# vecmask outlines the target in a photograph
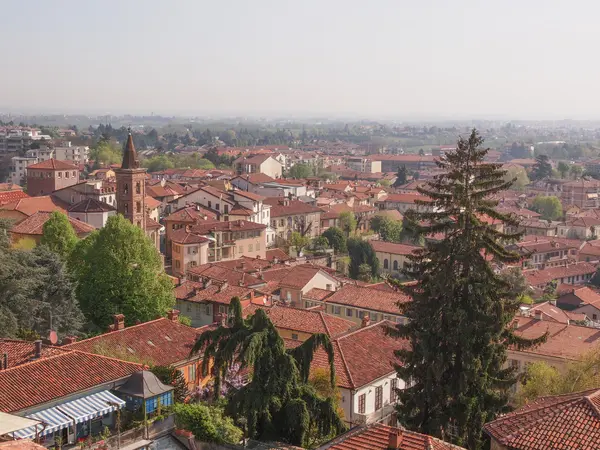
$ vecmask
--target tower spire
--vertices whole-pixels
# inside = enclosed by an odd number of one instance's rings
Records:
[[[135,169],[139,168],[139,162],[136,151],[134,146],[133,139],[131,131],[131,127],[129,127],[127,141],[125,146],[121,168],[124,169]]]

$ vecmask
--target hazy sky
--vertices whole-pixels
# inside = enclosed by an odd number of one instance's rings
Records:
[[[1,0],[0,5],[0,51],[3,61],[0,72],[0,110],[68,112],[186,114],[279,114],[353,114],[363,117],[423,117],[474,118],[479,116],[517,118],[600,118],[600,3],[596,0],[367,0],[37,0]]]

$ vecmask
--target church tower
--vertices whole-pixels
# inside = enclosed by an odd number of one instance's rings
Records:
[[[121,214],[135,225],[146,231],[145,190],[146,169],[139,167],[139,160],[136,153],[130,127],[126,145],[124,150],[122,164],[120,169],[115,169],[116,176],[117,192],[116,198],[117,202],[117,212]]]

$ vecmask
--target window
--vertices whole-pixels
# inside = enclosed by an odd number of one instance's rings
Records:
[[[365,311],[357,311],[357,317],[361,318],[362,319],[365,315]]]
[[[136,194],[141,194],[141,184],[138,180],[138,182],[136,182]]]
[[[126,216],[128,213],[128,205],[126,202],[124,205],[124,212]]]
[[[397,270],[396,271],[398,270],[398,262],[396,259],[393,263],[393,270]]]
[[[292,333],[292,340],[298,340],[298,334],[294,333]]]
[[[229,213],[229,206],[230,205],[226,204],[224,206],[224,213],[227,214]]]
[[[397,396],[397,385],[398,380],[399,379],[395,378],[390,381],[390,402],[396,402]]]
[[[271,226],[274,227],[276,227],[276,220],[272,220],[271,222]]]
[[[373,312],[369,313],[369,314],[371,321],[377,321],[378,315],[377,313]]]
[[[58,172],[58,178],[62,178],[62,172]]]
[[[76,171],[73,171],[72,175],[74,179],[76,176]]]
[[[349,308],[346,308],[346,316],[349,317],[353,317],[353,310]]]
[[[383,260],[385,261],[384,262],[383,267],[384,269],[388,269],[389,267],[389,263],[387,258]]]
[[[211,305],[205,305],[204,312],[204,314],[208,316],[212,315],[211,310]]]
[[[65,178],[69,178],[69,172],[65,172]]]
[[[196,378],[196,366],[197,365],[193,364],[189,366],[188,367],[188,382],[195,382]]]
[[[287,291],[286,296],[287,301],[290,302],[291,302],[292,298],[291,292],[289,291]]]
[[[326,289],[327,291],[331,291],[332,289],[332,284],[326,284]]]
[[[243,251],[243,247],[241,244],[238,249],[238,251],[241,255],[242,254],[244,250]]]
[[[341,307],[339,306],[334,306],[333,310],[334,314],[339,315],[341,314]]]
[[[141,221],[138,220],[137,222],[137,226],[141,228]]]
[[[176,268],[180,268],[180,262],[179,260],[175,260],[175,266]]]
[[[219,305],[219,310],[218,308],[219,313],[223,314],[227,312],[227,307],[224,305]]]
[[[366,394],[361,394],[358,398],[358,413],[363,414],[365,413],[366,399]]]
[[[137,213],[141,213],[142,211],[141,202],[137,201],[139,202],[136,202],[136,211]]]
[[[218,203],[216,204],[215,205],[215,209],[218,211],[220,211],[220,204]]]
[[[254,250],[253,244],[249,244],[248,248],[248,252],[253,252]]]
[[[192,305],[189,303],[187,303],[187,312],[190,313],[192,312]]]
[[[123,190],[124,194],[128,194],[128,184],[124,184]]]
[[[597,319],[597,314],[593,314],[592,317],[595,322]]]
[[[377,386],[375,390],[375,410],[379,410],[382,408],[383,404],[383,386]]]
[[[208,207],[211,208],[212,208],[212,202],[210,201],[208,201]]]

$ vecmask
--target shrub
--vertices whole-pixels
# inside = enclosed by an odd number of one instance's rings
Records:
[[[224,416],[222,407],[209,406],[202,404],[174,404],[175,420],[178,428],[182,428],[191,431],[199,441],[236,444],[240,442],[243,436],[242,430],[235,426],[233,421],[230,417]]]

